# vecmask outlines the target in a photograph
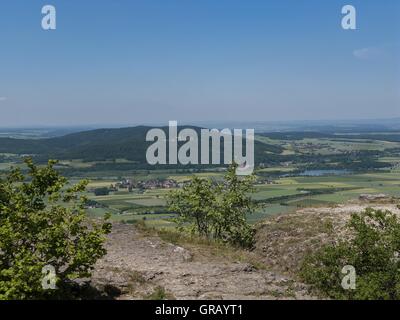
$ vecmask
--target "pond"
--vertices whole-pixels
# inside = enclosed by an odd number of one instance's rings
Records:
[[[352,172],[352,171],[344,169],[327,169],[325,170],[306,170],[298,174],[300,176],[310,176],[315,177],[319,176],[332,175],[342,175],[351,174]]]

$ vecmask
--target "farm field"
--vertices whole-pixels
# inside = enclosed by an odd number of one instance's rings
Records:
[[[360,174],[353,174],[337,176],[322,176],[316,177],[298,176],[279,178],[268,184],[256,185],[253,199],[261,203],[261,208],[253,214],[248,216],[248,221],[254,224],[268,216],[291,212],[298,208],[307,207],[329,206],[343,203],[350,200],[357,200],[361,194],[385,194],[396,197],[400,197],[400,171],[394,170],[390,172],[379,172]],[[105,196],[96,196],[89,194],[90,199],[106,207],[89,209],[89,215],[100,216],[107,212],[112,213],[112,220],[117,221],[133,222],[139,220],[143,220],[149,225],[159,228],[173,227],[173,214],[167,212],[166,206],[165,195],[172,190],[158,188],[141,192],[135,188],[131,192],[123,191],[115,192]],[[100,181],[91,181],[90,186],[105,186],[111,184],[112,180]],[[175,175],[170,177],[182,182],[191,178],[187,175]],[[216,176],[207,173],[206,177],[219,179],[222,173],[216,173]]]
[[[256,223],[268,216],[291,212],[299,208],[307,207],[330,206],[358,199],[361,194],[383,194],[400,198],[400,132],[343,133],[304,132],[267,132],[256,135],[256,141],[269,145],[266,149],[256,150],[256,177],[255,192],[252,196],[261,206],[254,214],[248,216],[249,223]],[[199,167],[153,168],[140,163],[140,157],[133,161],[131,151],[121,155],[118,150],[111,150],[105,154],[101,151],[112,146],[115,141],[106,135],[103,145],[97,149],[98,139],[94,137],[96,155],[79,153],[70,159],[69,149],[55,167],[73,183],[83,179],[89,179],[87,196],[90,201],[87,211],[90,216],[101,217],[107,212],[111,213],[113,221],[123,221],[129,223],[141,220],[155,227],[172,227],[174,215],[167,211],[166,195],[175,188],[181,187],[195,176],[220,181],[224,176],[224,167],[201,168]],[[24,141],[26,147],[16,148],[12,144],[0,153],[0,175],[13,166],[20,166],[24,157],[29,154],[26,150],[30,142],[37,143],[40,133],[33,131],[13,132],[8,137],[18,137],[27,135],[32,139]],[[125,180],[136,183],[120,187],[115,185],[120,184]],[[106,189],[107,193],[95,195],[96,189]],[[79,139],[73,143],[67,139],[68,145],[79,144]],[[42,164],[47,161],[46,157],[38,157]],[[50,132],[44,132],[42,137],[54,135]],[[162,185],[163,181],[172,181],[171,185]],[[134,135],[137,129],[131,127],[130,134]],[[118,129],[114,134],[119,139]],[[4,138],[10,133],[4,132]],[[121,129],[125,137],[125,129]],[[139,133],[146,130],[141,128]],[[140,148],[140,142],[136,147]]]

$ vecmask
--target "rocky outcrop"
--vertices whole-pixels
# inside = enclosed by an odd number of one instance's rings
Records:
[[[146,235],[131,225],[115,224],[108,240],[107,246],[108,254],[97,263],[92,279],[92,285],[99,290],[114,290],[118,299],[145,299],[161,288],[166,298],[185,299],[299,299],[313,298],[308,295],[306,286],[278,273],[258,268],[250,263],[236,260],[225,255],[220,256],[207,253],[205,248],[184,247],[165,242],[158,237]]]
[[[255,251],[265,264],[270,266],[276,271],[291,275],[295,275],[300,267],[304,257],[307,252],[313,252],[325,244],[331,243],[346,237],[345,227],[352,213],[358,213],[369,207],[383,210],[387,210],[400,215],[400,209],[394,204],[349,203],[333,207],[301,209],[294,213],[269,218],[258,225],[258,229],[256,235],[256,246]]]

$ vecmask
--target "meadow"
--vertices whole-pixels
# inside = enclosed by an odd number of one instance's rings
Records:
[[[261,205],[254,214],[248,216],[249,222],[254,224],[268,216],[291,212],[303,207],[333,206],[352,200],[357,200],[361,194],[384,194],[395,197],[400,197],[400,136],[396,133],[351,134],[341,135],[314,132],[278,132],[257,135],[256,139],[271,146],[263,151],[256,152],[259,160],[255,173],[257,177],[253,199]],[[174,215],[167,210],[166,195],[172,189],[159,187],[149,188],[112,188],[125,178],[137,182],[172,180],[181,185],[191,180],[193,176],[220,181],[223,177],[225,168],[192,168],[188,167],[176,168],[167,167],[150,169],[142,167],[137,161],[115,156],[93,160],[74,158],[61,160],[56,167],[73,183],[85,178],[90,181],[86,195],[93,202],[88,208],[88,214],[93,217],[101,217],[107,212],[111,213],[113,221],[132,223],[141,220],[152,226],[169,228],[174,225],[173,221]],[[0,175],[12,167],[20,165],[25,155],[8,152],[0,153]],[[14,131],[12,137],[27,135],[35,142],[39,138],[36,131],[19,133]],[[109,194],[96,196],[93,191],[99,188],[110,188]],[[121,134],[117,131],[113,133],[117,138],[124,137],[128,134],[123,130]],[[326,175],[321,174],[307,175],[306,172],[316,172],[326,170]],[[97,142],[97,135],[92,138]],[[52,135],[47,132],[42,135]]]
[[[255,201],[259,202],[260,208],[254,213],[248,216],[248,221],[254,224],[268,216],[291,212],[299,208],[325,206],[332,206],[344,203],[350,200],[357,200],[361,194],[385,194],[396,197],[400,197],[400,170],[358,174],[320,176],[316,177],[308,176],[296,176],[277,178],[271,183],[255,185],[255,192],[252,196]],[[133,188],[132,192],[124,191],[113,192],[105,196],[96,196],[89,194],[90,198],[105,207],[89,209],[89,215],[98,216],[111,211],[113,221],[133,222],[139,220],[143,220],[149,225],[157,227],[172,227],[174,215],[168,212],[166,206],[165,195],[172,190],[166,189],[156,189],[141,191]],[[96,187],[108,185],[116,181],[93,180],[88,187]],[[191,176],[176,174],[168,177],[181,181],[187,181]],[[221,173],[212,174],[208,173],[205,177],[220,179]]]

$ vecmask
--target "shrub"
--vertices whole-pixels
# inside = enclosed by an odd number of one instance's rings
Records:
[[[62,298],[67,294],[69,286],[72,280],[89,276],[95,262],[107,252],[102,245],[105,239],[104,235],[110,232],[111,225],[105,221],[101,223],[88,222],[84,208],[87,199],[80,194],[85,190],[87,182],[83,181],[75,185],[68,185],[67,180],[54,169],[55,161],[49,161],[48,166],[38,168],[29,158],[24,162],[28,168],[27,177],[23,175],[20,169],[13,169],[8,174],[5,180],[0,180],[0,299],[29,299]],[[45,289],[42,284],[45,275],[41,272],[46,265],[54,269],[56,290]]]
[[[252,185],[254,181],[254,176],[244,177],[237,177],[236,172],[237,164],[231,165],[224,179],[220,184],[207,179],[193,178],[191,182],[182,189],[169,193],[167,197],[168,206],[170,210],[178,214],[176,221],[180,230],[188,229],[192,232],[208,239],[214,239],[245,247],[252,246],[254,232],[250,225],[246,222],[246,215],[253,212],[256,206],[249,195],[252,190]]]
[[[337,299],[400,299],[400,221],[396,215],[388,211],[368,209],[359,214],[353,214],[347,226],[350,238],[346,241],[341,241],[333,245],[326,245],[315,253],[307,256],[304,261],[301,272],[303,279],[321,292],[329,297]],[[356,288],[346,290],[342,288],[341,282],[345,275],[341,273],[342,268],[347,265],[354,266],[356,273]]]
[[[109,188],[105,187],[100,187],[102,188],[96,188],[94,191],[95,196],[104,196],[109,195],[110,191]]]

